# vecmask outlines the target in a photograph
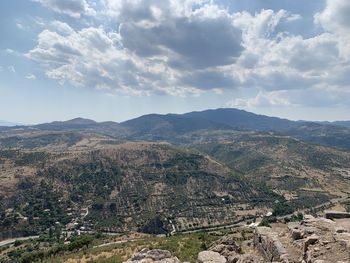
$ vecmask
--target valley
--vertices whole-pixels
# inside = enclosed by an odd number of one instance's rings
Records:
[[[145,116],[119,124],[110,122],[100,123],[80,118],[65,122],[57,122],[32,126],[0,127],[0,240],[12,240],[3,247],[14,246],[19,242],[44,245],[41,240],[48,240],[50,249],[63,242],[77,245],[77,250],[64,246],[58,254],[62,255],[90,247],[93,243],[97,247],[122,246],[125,242],[131,246],[134,233],[145,236],[148,242],[152,235],[171,236],[185,235],[198,238],[203,231],[220,232],[245,226],[255,222],[272,222],[297,219],[300,214],[319,214],[323,211],[337,206],[349,212],[350,154],[346,145],[330,145],[329,140],[317,143],[303,135],[292,135],[291,129],[304,129],[298,123],[274,118],[254,116],[255,127],[242,121],[233,127],[233,120],[238,118],[236,110],[224,118],[215,120],[215,115],[212,111],[209,117],[198,117],[196,112],[186,115]],[[17,237],[36,236],[34,241],[14,241]],[[273,130],[281,122],[290,126],[283,130]],[[327,124],[316,124],[322,126],[323,134],[332,128]],[[338,127],[346,130],[341,136],[347,136],[348,128]],[[125,239],[112,239],[121,236]],[[17,259],[23,259],[21,253]]]

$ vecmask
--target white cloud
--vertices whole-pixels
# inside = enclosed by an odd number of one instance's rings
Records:
[[[326,7],[322,12],[315,14],[315,22],[320,24],[322,27],[331,32],[336,32],[341,34],[350,32],[350,15],[349,17],[350,9],[350,2],[347,0],[327,0]]]
[[[95,11],[89,4],[86,0],[35,0],[38,2],[52,10],[58,13],[64,14],[75,18],[79,18],[83,15],[93,16],[97,13]]]
[[[25,27],[21,24],[23,23],[17,22],[16,24],[17,28],[21,30],[25,30]]]
[[[315,14],[315,21],[322,30],[313,28],[309,32],[320,32],[306,37],[295,32],[295,23],[303,23],[307,16],[293,13],[287,10],[261,10],[253,14],[246,11],[231,13],[224,7],[215,4],[215,1],[195,0],[178,1],[174,0],[126,0],[114,1],[104,0],[95,5],[85,0],[76,1],[39,0],[45,5],[58,12],[67,14],[73,17],[97,13],[96,18],[91,25],[73,28],[63,21],[54,21],[38,35],[38,44],[25,55],[42,64],[48,77],[64,83],[107,91],[112,94],[120,92],[132,95],[157,94],[168,94],[176,96],[183,96],[187,94],[198,95],[210,90],[225,95],[226,90],[239,89],[246,94],[259,91],[255,97],[232,100],[231,105],[245,105],[250,107],[262,105],[279,106],[299,105],[298,101],[307,104],[302,95],[312,93],[327,94],[332,87],[333,96],[327,96],[332,103],[339,103],[338,97],[344,96],[349,88],[350,82],[348,75],[350,66],[350,21],[347,10],[350,5],[346,0],[328,0],[323,12]],[[100,21],[102,25],[95,26]]]
[[[201,89],[221,88],[221,84],[209,87],[207,83],[200,82],[198,78],[200,72],[211,71],[227,87],[231,77],[220,76],[220,71],[214,68],[234,63],[242,51],[240,30],[233,25],[231,15],[215,6],[205,5],[192,11],[184,11],[185,7],[173,15],[171,7],[175,6],[170,2],[165,1],[159,6],[147,5],[148,1],[125,1],[121,7],[124,15],[120,19],[121,24],[117,32],[98,27],[91,27],[76,31],[63,22],[55,21],[51,24],[51,29],[42,31],[38,36],[38,45],[27,53],[27,57],[42,63],[47,69],[47,76],[57,80],[61,83],[68,83],[79,86],[114,89],[124,93],[137,94],[163,93],[181,96],[186,93],[198,95]],[[189,69],[194,75],[187,75],[185,80],[184,75]],[[127,3],[133,3],[132,9]],[[198,79],[190,80],[191,76]]]
[[[326,7],[322,12],[315,14],[314,19],[316,24],[320,25],[325,30],[333,34],[337,38],[340,49],[340,54],[343,58],[347,58],[349,62],[350,50],[350,1],[346,0],[327,0]]]
[[[296,106],[291,103],[286,95],[286,92],[281,91],[265,92],[260,91],[255,97],[245,99],[239,98],[229,101],[224,105],[227,107],[233,107],[250,109],[260,107],[285,107]]]
[[[64,22],[55,20],[51,22],[51,25],[54,31],[55,29],[57,32],[69,35],[69,34],[73,33],[74,30],[66,23]]]
[[[33,74],[30,74],[25,77],[25,78],[29,80],[35,80],[36,78],[37,77]]]
[[[8,49],[10,48],[6,49],[5,48],[5,52],[11,54],[12,54],[16,52],[12,49]]]

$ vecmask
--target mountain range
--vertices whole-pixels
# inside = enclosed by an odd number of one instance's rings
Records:
[[[152,114],[146,115],[119,123],[115,122],[98,122],[88,119],[78,118],[66,121],[58,121],[30,126],[19,126],[1,129],[32,129],[58,131],[72,131],[77,130],[89,132],[94,132],[115,137],[121,139],[144,140],[159,141],[164,140],[179,143],[186,140],[185,135],[200,131],[231,130],[246,131],[271,132],[291,136],[302,139],[309,142],[331,146],[346,149],[350,149],[350,121],[324,122],[295,121],[274,117],[264,116],[241,110],[229,108],[216,109],[186,113],[184,114]]]
[[[278,213],[288,214],[295,210],[312,208],[346,196],[349,191],[350,167],[350,129],[337,124],[295,121],[259,115],[236,109],[218,109],[182,114],[150,114],[120,123],[112,122],[101,122],[80,118],[28,126],[0,127],[0,239],[18,235],[41,234],[57,222],[68,228],[78,222],[86,229],[117,232],[140,231],[159,234],[171,231],[185,231],[218,225],[226,225],[277,209]]]

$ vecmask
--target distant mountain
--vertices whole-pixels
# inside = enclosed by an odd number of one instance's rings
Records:
[[[93,127],[97,125],[97,122],[94,121],[89,119],[80,118],[76,118],[71,120],[65,121],[57,121],[35,125],[33,127],[40,129],[49,130],[58,130],[75,129],[79,129]]]
[[[220,123],[209,120],[198,118],[194,118],[188,117],[184,115],[170,114],[165,115],[153,114],[145,115],[119,124],[123,127],[127,128],[129,132],[132,137],[137,137],[159,139],[166,139],[171,138],[171,136],[179,135],[200,130],[211,130],[232,129],[230,126],[223,123]]]
[[[233,128],[237,129],[241,129],[261,131],[277,131],[279,132],[286,131],[299,125],[298,122],[288,120],[275,117],[272,117],[261,115],[256,114],[242,110],[229,108],[219,108],[221,109],[216,109],[186,113],[183,116],[194,118],[209,120],[215,122],[225,124]]]
[[[98,122],[88,119],[78,118],[66,121],[58,121],[31,126],[15,127],[23,129],[38,129],[44,131],[66,131],[94,133],[110,136],[123,140],[167,141],[173,143],[187,143],[193,138],[193,134],[199,131],[208,132],[228,130],[235,131],[245,131],[272,132],[276,134],[292,136],[307,141],[318,144],[322,144],[345,149],[350,149],[350,122],[339,122],[329,123],[298,121],[293,121],[286,119],[255,114],[247,111],[229,108],[222,108],[193,112],[182,114],[152,114],[146,115],[120,123],[112,122]],[[0,127],[0,130],[11,130],[11,127]]]
[[[170,114],[164,115],[154,114],[146,115],[119,124],[127,130],[127,137],[148,140],[165,140],[171,142],[185,142],[192,138],[189,134],[198,131],[239,130],[243,130],[263,132],[273,132],[277,134],[292,136],[307,141],[318,144],[322,144],[345,149],[350,149],[350,129],[331,123],[332,124],[301,121],[293,121],[285,119],[255,114],[247,111],[229,108],[216,109],[186,113],[181,115],[179,114]],[[341,123],[345,126],[345,122]]]
[[[350,121],[335,121],[333,122],[328,123],[330,124],[340,126],[348,128],[350,128]]]
[[[8,122],[9,121],[0,120],[0,126],[9,126],[7,127],[22,125],[20,123]]]

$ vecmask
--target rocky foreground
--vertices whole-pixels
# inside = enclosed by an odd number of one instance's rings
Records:
[[[254,238],[243,242],[239,242],[232,236],[227,236],[216,242],[207,250],[199,253],[197,263],[259,263],[272,262],[295,263],[350,263],[350,214],[327,213],[325,218],[321,217],[317,218],[309,215],[304,216],[304,219],[300,222],[293,222],[286,224],[279,223],[274,224],[270,227],[258,227],[255,229]],[[170,251],[156,249],[152,250],[144,249],[128,260],[127,263],[180,263],[179,259],[171,255]]]

